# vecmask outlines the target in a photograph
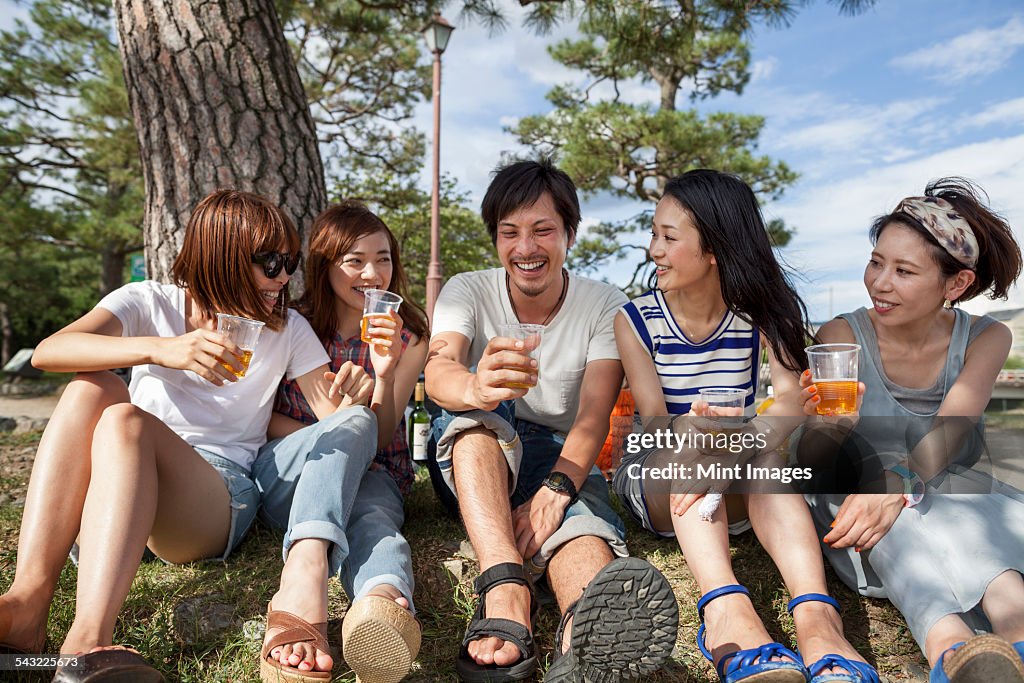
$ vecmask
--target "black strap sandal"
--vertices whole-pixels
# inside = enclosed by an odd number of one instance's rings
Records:
[[[537,668],[537,649],[531,632],[537,611],[533,587],[521,564],[511,563],[502,563],[485,570],[474,582],[474,589],[478,597],[478,603],[462,643],[456,665],[456,670],[461,680],[470,683],[498,683],[523,680],[531,677]],[[509,619],[486,617],[486,595],[492,588],[507,583],[523,584],[530,590],[531,620],[530,628]],[[479,665],[468,652],[468,643],[487,637],[497,637],[504,641],[513,643],[520,650],[521,658],[511,666]]]

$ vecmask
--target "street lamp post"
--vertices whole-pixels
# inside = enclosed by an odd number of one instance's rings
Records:
[[[430,259],[426,281],[426,301],[428,318],[432,324],[434,307],[441,289],[442,279],[442,271],[439,254],[439,243],[440,141],[440,100],[441,78],[441,55],[445,50],[454,27],[437,12],[423,32],[429,49],[433,54],[433,153],[430,240]]]

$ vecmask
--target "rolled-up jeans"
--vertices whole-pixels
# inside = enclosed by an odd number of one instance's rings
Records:
[[[313,538],[330,541],[328,559],[330,575],[340,575],[352,600],[363,596],[372,586],[387,583],[394,585],[412,602],[412,572],[408,544],[398,531],[404,519],[401,494],[385,472],[367,472],[375,454],[377,439],[376,415],[366,407],[355,407],[336,412],[285,437],[270,441],[261,448],[253,467],[253,474],[261,493],[260,517],[271,526],[285,530],[282,555],[286,561],[290,547],[298,540]]]

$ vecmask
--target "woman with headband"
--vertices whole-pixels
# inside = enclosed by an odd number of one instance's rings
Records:
[[[863,278],[873,307],[844,314],[821,327],[820,343],[859,343],[862,402],[849,444],[857,441],[861,458],[853,465],[863,485],[856,489],[897,492],[838,494],[831,491],[808,496],[829,559],[842,579],[865,596],[889,598],[901,612],[932,667],[931,682],[1024,681],[1024,579],[1024,495],[989,479],[987,493],[943,494],[970,489],[969,457],[978,458],[981,419],[1011,345],[1010,329],[988,316],[973,316],[954,306],[982,294],[1003,299],[1021,271],[1021,253],[1008,224],[980,201],[981,191],[964,179],[946,178],[928,184],[923,197],[904,198],[893,212],[875,220],[870,233],[874,247]],[[817,456],[835,457],[835,431],[828,440],[813,428],[801,439],[798,455],[804,464]],[[805,414],[814,415],[820,399],[807,371],[801,376]]]

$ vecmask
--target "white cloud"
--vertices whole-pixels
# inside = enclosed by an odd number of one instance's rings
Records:
[[[751,67],[751,74],[750,83],[755,83],[769,81],[775,73],[779,64],[779,60],[774,57],[769,57],[765,59],[755,61]]]
[[[1024,124],[1024,97],[998,103],[986,109],[963,120],[961,125],[965,128],[980,127],[996,124]]]
[[[875,149],[892,154],[891,139],[895,133],[903,134],[910,125],[943,104],[946,100],[935,97],[892,102],[881,106],[863,105],[837,105],[818,112],[824,122],[782,131],[780,139],[776,143],[779,149],[814,150],[818,152],[856,152],[875,154]]]
[[[929,180],[950,175],[960,175],[974,180],[989,194],[991,206],[1009,221],[1019,241],[1024,241],[1024,195],[1018,189],[1024,185],[1024,138],[1024,134],[951,148],[904,163],[877,166],[863,173],[816,184],[798,185],[784,200],[768,207],[767,214],[780,216],[799,231],[785,253],[785,258],[813,284],[798,283],[798,289],[812,310],[812,319],[824,318],[827,313],[822,293],[830,287],[845,301],[864,298],[859,280],[854,292],[848,292],[854,274],[860,271],[870,252],[867,232],[873,218],[891,210],[902,197],[920,193]],[[977,312],[1024,304],[1024,294],[1015,289],[1009,303],[980,300],[970,305],[970,310]],[[836,304],[836,312],[850,310]]]
[[[1024,44],[1024,21],[1019,17],[1013,17],[1002,27],[991,29],[978,29],[950,40],[946,40],[893,59],[890,64],[897,68],[915,71],[924,71],[930,79],[945,81],[961,81],[969,78],[989,75],[1003,68]]]

